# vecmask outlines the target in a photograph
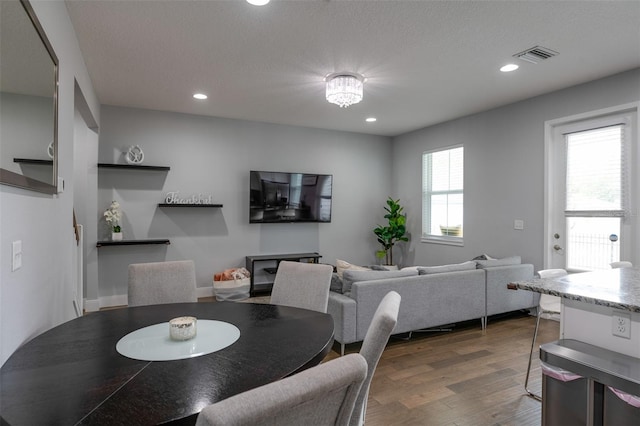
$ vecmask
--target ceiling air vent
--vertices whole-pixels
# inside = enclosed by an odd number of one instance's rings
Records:
[[[514,55],[512,56],[535,64],[539,62],[550,58],[559,54],[559,53],[547,48],[539,46],[536,46]]]

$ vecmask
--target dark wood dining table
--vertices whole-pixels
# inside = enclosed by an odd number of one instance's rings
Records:
[[[62,324],[36,337],[18,349],[0,369],[0,413],[2,424],[19,425],[115,425],[194,424],[197,415],[205,406],[245,391],[277,380],[320,363],[330,350],[333,342],[333,322],[330,315],[303,309],[264,304],[222,302],[169,304],[126,308],[90,313]],[[229,346],[213,353],[186,359],[167,361],[142,361],[122,356],[116,349],[117,342],[124,336],[136,330],[185,315],[231,323],[240,330],[240,338]]]

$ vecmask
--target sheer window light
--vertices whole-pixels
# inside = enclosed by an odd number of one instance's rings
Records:
[[[620,241],[623,221],[627,215],[628,195],[626,181],[627,168],[625,150],[624,125],[614,125],[566,134],[566,207],[565,212],[567,232],[567,267],[573,270],[609,269],[609,263],[620,259]]]
[[[464,172],[464,150],[462,146],[431,152],[424,152],[423,157],[423,206],[422,237],[423,241],[462,245],[463,239],[463,226]]]

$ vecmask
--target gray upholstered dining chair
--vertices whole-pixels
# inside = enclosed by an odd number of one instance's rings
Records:
[[[530,396],[537,400],[541,400],[541,396],[531,391],[528,386],[532,362],[533,352],[538,332],[540,320],[543,315],[552,316],[561,314],[561,299],[556,296],[541,293],[537,310],[537,315],[535,328],[531,346],[524,386],[525,390],[528,394]],[[541,270],[537,273],[540,278],[553,278],[565,276],[567,275],[567,271],[563,269],[548,269],[546,270]]]
[[[331,265],[285,261],[281,261],[277,270],[272,290],[270,302],[271,304],[303,308],[325,313],[327,312],[328,299],[333,269]]]
[[[138,306],[170,303],[197,302],[195,270],[194,262],[190,260],[174,261],[130,264],[128,268],[128,306]]]
[[[385,348],[393,329],[396,325],[401,301],[401,297],[396,291],[391,291],[381,300],[365,335],[360,352],[367,362],[368,367],[367,376],[358,395],[350,422],[350,426],[363,425],[365,416],[370,384],[381,355]]]
[[[252,426],[271,425],[269,426],[312,425],[316,426],[331,425],[348,426],[358,393],[367,374],[367,362],[360,354],[351,354],[321,364],[285,378],[231,397],[205,407],[197,417],[196,426],[217,426],[240,425]]]

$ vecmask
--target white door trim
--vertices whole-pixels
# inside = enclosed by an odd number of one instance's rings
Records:
[[[556,176],[558,168],[554,164],[558,159],[554,151],[553,146],[556,129],[561,126],[566,126],[572,123],[595,119],[605,116],[628,113],[632,116],[636,125],[632,127],[635,133],[631,135],[632,144],[632,158],[638,158],[640,142],[637,126],[640,107],[640,101],[626,104],[545,121],[544,126],[544,218],[543,258],[544,269],[563,266],[554,265],[553,259],[555,239],[553,237],[553,211],[552,206],[558,202],[558,182],[565,177]],[[639,175],[635,167],[631,167],[632,182],[637,183],[631,187],[632,195],[632,217],[637,224],[638,218],[638,202],[640,198],[640,185],[638,181]],[[631,251],[634,255],[633,264],[640,264],[638,246],[632,246]],[[640,226],[635,226],[633,242],[640,238]],[[564,241],[564,235],[560,241]]]

